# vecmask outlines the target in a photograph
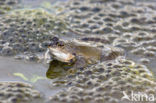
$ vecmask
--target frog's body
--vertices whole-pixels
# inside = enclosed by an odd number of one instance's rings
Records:
[[[91,65],[95,64],[101,61],[112,60],[118,57],[118,56],[122,56],[123,52],[120,48],[120,50],[116,48],[109,48],[111,47],[106,45],[103,47],[99,47],[98,45],[89,43],[90,42],[85,42],[81,40],[77,40],[73,39],[72,41],[58,40],[50,46],[49,47],[48,49],[45,57],[49,57],[50,61],[50,66],[49,71],[51,71],[55,68],[59,66],[63,68],[65,69],[63,70],[74,70],[85,67]],[[50,74],[52,73],[48,72],[46,72]],[[48,77],[50,77],[49,75]]]

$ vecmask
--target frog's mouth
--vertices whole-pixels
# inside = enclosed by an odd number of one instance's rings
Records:
[[[74,55],[68,52],[63,50],[60,48],[55,48],[49,47],[49,51],[51,52],[49,52],[52,57],[56,60],[66,63],[71,63],[75,61],[76,60]]]

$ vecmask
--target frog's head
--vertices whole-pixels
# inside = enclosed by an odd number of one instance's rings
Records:
[[[49,45],[46,53],[45,54],[45,60],[48,60],[48,63],[53,60],[56,60],[62,62],[71,64],[72,63],[76,60],[76,56],[73,54],[69,52],[65,49],[66,43],[65,41],[61,40],[57,39],[59,38],[54,37],[53,40],[53,42]]]
[[[75,60],[75,55],[74,55],[71,53],[67,51],[62,48],[58,47],[49,47],[48,50],[51,57],[54,57],[52,58],[61,62],[69,63],[70,64],[74,62]]]
[[[47,52],[45,54],[45,58],[46,62],[50,65],[49,66],[47,73],[46,72],[47,77],[52,79],[63,76],[64,75],[69,72],[67,71],[70,70],[73,66],[76,61],[76,55],[73,54],[66,49],[66,45],[67,46],[65,41],[57,39],[58,38],[54,38],[53,42],[51,43],[47,49]]]

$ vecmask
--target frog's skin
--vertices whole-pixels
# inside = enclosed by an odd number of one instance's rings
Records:
[[[105,47],[102,47],[98,45],[89,43],[89,42],[84,42],[84,37],[83,39],[76,39],[65,41],[67,40],[60,40],[58,39],[49,46],[44,58],[48,60],[50,64],[49,69],[47,73],[47,77],[50,78],[52,78],[57,77],[56,74],[62,75],[62,71],[64,75],[64,71],[72,72],[80,68],[86,67],[90,65],[96,64],[96,63],[109,60],[113,60],[120,56],[120,57],[123,56],[123,52],[121,49],[113,47],[106,45],[103,46]],[[87,39],[85,38],[88,41],[89,39],[89,38]],[[97,39],[98,38],[94,39],[97,40]],[[94,40],[92,39],[91,39],[92,41]],[[55,76],[53,75],[54,74],[55,74]]]

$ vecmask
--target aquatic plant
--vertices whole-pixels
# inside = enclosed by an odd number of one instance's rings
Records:
[[[39,80],[43,80],[47,78],[41,76],[35,75],[32,76],[32,78],[29,78],[23,75],[25,74],[21,73],[13,73],[13,75],[19,77],[25,81],[33,83],[37,82]]]

